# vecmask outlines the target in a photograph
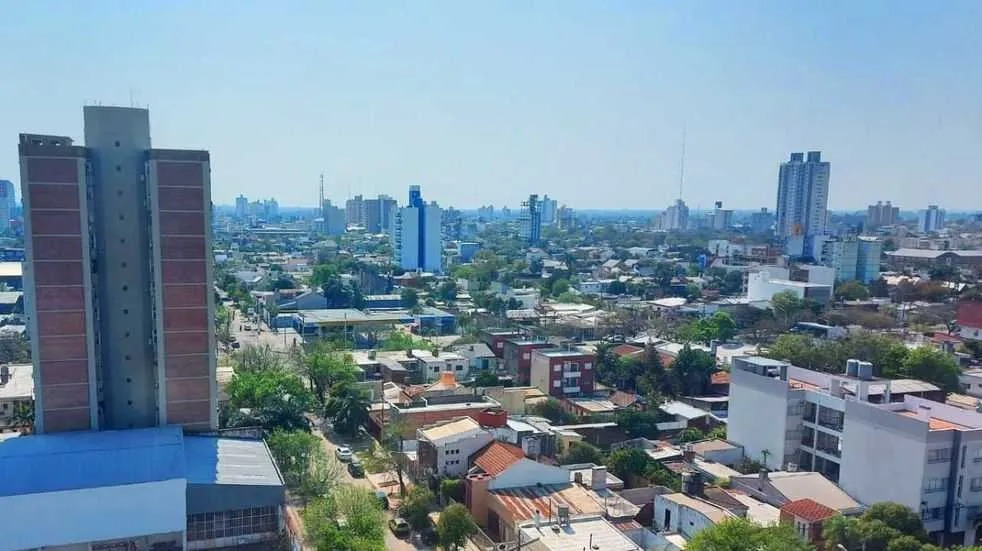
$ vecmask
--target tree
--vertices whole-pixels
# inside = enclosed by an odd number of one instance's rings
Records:
[[[239,370],[225,388],[229,396],[228,407],[232,410],[226,412],[226,426],[260,426],[268,430],[305,430],[309,428],[305,413],[312,410],[313,396],[296,375],[281,368],[257,370]]]
[[[889,297],[889,287],[884,279],[881,277],[869,283],[868,290],[871,297],[880,298],[885,298]]]
[[[638,411],[633,409],[625,409],[617,413],[616,418],[616,422],[629,438],[636,438],[641,437],[653,439],[658,437],[658,429],[656,425],[660,420],[659,410]]]
[[[604,464],[604,458],[602,452],[594,446],[585,442],[571,442],[564,453],[560,456],[559,460],[560,464],[565,465],[592,463],[599,465]]]
[[[35,415],[34,406],[34,402],[22,401],[18,401],[14,403],[9,420],[10,427],[17,429],[23,433],[33,432]]]
[[[767,527],[763,527],[743,518],[731,518],[699,531],[686,545],[687,551],[810,551],[814,548],[798,536],[790,525],[786,524]]]
[[[306,500],[324,495],[335,486],[340,475],[340,465],[335,461],[329,460],[320,441],[316,436],[304,431],[292,431],[274,430],[267,439],[267,443],[272,453],[288,487]]]
[[[735,270],[726,273],[720,286],[720,293],[726,295],[731,295],[741,293],[743,286],[743,273]]]
[[[868,522],[877,520],[905,535],[911,536],[921,541],[926,541],[927,535],[920,516],[909,508],[901,504],[893,502],[879,502],[871,505],[862,516],[862,520]]]
[[[448,550],[455,551],[465,544],[467,538],[477,530],[476,524],[465,506],[459,503],[448,506],[440,515],[437,525],[437,531],[441,546]]]
[[[428,516],[430,508],[435,503],[435,497],[431,491],[424,486],[415,486],[410,491],[407,496],[403,499],[399,509],[400,514],[409,524],[414,531],[421,531],[428,526],[430,521]]]
[[[455,281],[451,280],[448,280],[440,284],[437,291],[437,296],[442,300],[449,303],[455,301],[457,294],[457,285]]]
[[[799,320],[807,309],[805,301],[797,296],[793,291],[782,291],[773,295],[770,302],[776,318],[789,327]]]
[[[552,283],[551,290],[551,294],[556,297],[560,296],[569,291],[570,289],[569,281],[565,279],[557,279]]]
[[[697,428],[693,427],[689,427],[681,431],[679,438],[680,442],[684,443],[693,442],[705,439],[705,435],[702,431]]]
[[[560,402],[554,398],[549,398],[533,405],[530,412],[534,415],[545,418],[556,424],[565,425],[575,422],[575,417],[571,414],[562,409]]]
[[[300,362],[301,366],[313,392],[321,404],[325,404],[327,391],[336,384],[344,382],[354,382],[357,377],[358,369],[350,355],[344,351],[337,349],[333,343],[321,340],[310,346]]]
[[[319,551],[383,551],[385,547],[385,517],[372,490],[354,486],[343,485],[332,491],[328,496],[315,500],[304,509],[303,516],[307,543]]]
[[[244,346],[232,355],[232,361],[234,365],[236,373],[247,371],[269,371],[278,370],[284,368],[282,356],[274,350],[268,345],[250,345]]]
[[[401,302],[401,306],[406,309],[411,309],[415,307],[419,304],[419,297],[418,293],[415,289],[406,287],[400,292]]]
[[[862,283],[854,280],[849,280],[836,285],[834,294],[837,299],[850,301],[857,300],[863,300],[869,298],[870,292]]]
[[[333,427],[339,432],[345,434],[353,434],[368,421],[368,409],[370,405],[370,400],[367,391],[350,382],[342,382],[333,387],[325,408],[325,414],[332,419]]]
[[[959,376],[960,370],[957,363],[949,356],[943,352],[929,347],[922,346],[909,352],[903,362],[902,367],[904,375],[908,377],[922,380],[936,385],[947,392],[957,392],[959,388]]]
[[[676,395],[700,395],[705,393],[709,385],[711,374],[716,371],[715,358],[710,354],[702,350],[693,349],[689,346],[685,345],[672,364],[671,374],[673,378],[673,385]]]
[[[440,495],[444,503],[448,503],[451,499],[458,502],[463,502],[465,498],[465,482],[461,479],[444,479],[440,481]]]
[[[627,287],[625,283],[619,280],[613,280],[608,286],[607,293],[615,295],[622,295],[627,293]]]
[[[645,451],[637,448],[622,448],[612,452],[608,458],[607,465],[611,473],[626,482],[630,480],[635,480],[646,471],[648,464],[651,460]]]

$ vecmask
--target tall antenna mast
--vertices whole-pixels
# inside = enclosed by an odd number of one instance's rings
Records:
[[[321,172],[319,182],[319,200],[317,210],[321,217],[324,217],[324,201],[325,197],[324,186],[324,174]]]
[[[683,194],[683,189],[685,170],[686,142],[686,128],[684,125],[683,128],[682,143],[681,152],[680,169],[679,192],[678,200],[682,200]]]

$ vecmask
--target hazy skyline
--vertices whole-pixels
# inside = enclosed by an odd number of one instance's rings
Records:
[[[328,198],[341,203],[348,195],[388,193],[404,204],[409,184],[421,184],[424,197],[445,206],[516,205],[529,193],[547,194],[575,208],[663,209],[677,196],[682,132],[688,134],[684,198],[691,208],[709,208],[716,199],[729,208],[774,208],[779,164],[793,151],[821,150],[831,164],[830,209],[856,209],[886,199],[908,211],[934,203],[950,210],[982,209],[982,66],[981,3],[972,1],[928,2],[554,2],[533,3],[337,3],[309,2],[98,3],[26,2],[4,4],[0,34],[0,178],[19,182],[16,141],[18,132],[67,134],[82,143],[82,105],[93,103],[150,106],[154,146],[210,149],[214,202],[231,204],[240,192],[254,199],[276,197],[282,205],[314,205],[320,173],[324,172]]]

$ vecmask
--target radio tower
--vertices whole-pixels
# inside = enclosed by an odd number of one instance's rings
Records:
[[[325,197],[324,190],[324,176],[321,172],[319,182],[319,201],[317,207],[317,211],[322,219],[325,215],[324,210],[324,201]]]

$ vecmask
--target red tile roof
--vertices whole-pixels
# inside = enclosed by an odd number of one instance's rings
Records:
[[[959,304],[956,317],[958,325],[962,327],[982,328],[982,301],[964,301]]]
[[[505,471],[513,464],[525,457],[522,448],[513,445],[495,441],[490,444],[475,454],[473,464],[479,467],[485,472],[490,475],[495,476]]]
[[[798,500],[787,503],[781,507],[781,511],[786,512],[796,517],[811,523],[819,522],[837,515],[837,511],[808,498]]]
[[[639,401],[639,396],[633,393],[618,390],[611,395],[609,399],[613,404],[619,407],[629,407],[635,404]]]
[[[638,354],[644,352],[644,348],[628,344],[621,344],[611,349],[611,353],[619,357]]]
[[[712,374],[710,380],[711,384],[716,385],[726,385],[730,384],[730,376],[729,372],[723,371],[717,371]]]

